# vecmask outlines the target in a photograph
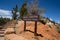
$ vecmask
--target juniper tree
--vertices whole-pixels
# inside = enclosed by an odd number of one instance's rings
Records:
[[[28,15],[27,8],[26,9],[27,4],[28,3],[24,2],[20,10],[19,11],[21,20],[23,16],[24,15]]]
[[[12,17],[15,21],[17,18],[18,7],[17,4],[15,8],[13,8],[12,13],[13,14]]]

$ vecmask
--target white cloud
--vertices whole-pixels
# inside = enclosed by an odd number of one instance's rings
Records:
[[[11,11],[7,10],[0,9],[0,15],[10,15],[11,13]]]
[[[54,20],[52,18],[48,18],[52,21]]]
[[[57,23],[60,23],[60,21],[57,21]]]
[[[11,12],[12,11],[0,9],[0,17],[6,18],[4,17],[8,18],[12,18],[11,15],[12,15]]]
[[[12,19],[12,17],[10,16],[3,16],[3,18],[8,18]]]

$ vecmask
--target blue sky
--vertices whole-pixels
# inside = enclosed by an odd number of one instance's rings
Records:
[[[57,22],[60,22],[60,0],[38,0],[39,2],[39,6],[40,8],[44,8],[45,9],[44,14],[45,17],[48,17],[52,19]],[[25,0],[0,0],[0,16],[8,17],[9,18],[10,17],[11,19],[11,11],[14,6],[15,8],[16,3],[17,4],[19,8],[20,8],[24,1]]]

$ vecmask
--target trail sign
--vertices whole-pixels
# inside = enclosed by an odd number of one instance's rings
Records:
[[[24,31],[26,31],[26,21],[35,21],[35,26],[34,31],[34,35],[37,36],[37,22],[39,18],[39,16],[37,15],[30,15],[28,16],[23,16],[24,24]]]
[[[26,21],[38,21],[39,18],[38,15],[30,15],[28,16],[23,16],[23,20]]]

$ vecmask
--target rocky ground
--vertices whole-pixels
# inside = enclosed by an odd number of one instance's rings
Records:
[[[4,33],[5,29],[0,29],[0,40],[4,40]]]
[[[0,40],[4,40],[4,37],[0,37]]]
[[[35,23],[34,22],[27,22],[27,27],[26,28],[27,30],[30,30],[30,31],[27,31],[25,32],[23,31],[24,30],[24,21],[18,21],[18,23],[16,29],[14,30],[14,28],[11,27],[6,29],[6,31],[5,31],[5,38],[6,40],[60,40],[60,33],[57,32],[56,27],[54,24],[51,24],[50,26],[46,24],[45,25],[40,22],[37,23],[37,32],[39,34],[39,36],[36,36],[36,37],[34,36],[34,25]],[[16,34],[13,33],[16,32]],[[32,32],[31,31],[32,31]]]

